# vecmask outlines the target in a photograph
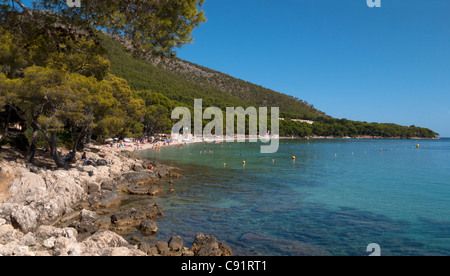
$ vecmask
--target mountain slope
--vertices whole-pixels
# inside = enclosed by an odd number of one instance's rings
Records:
[[[189,62],[178,59],[170,59],[158,57],[150,57],[146,59],[136,57],[126,51],[126,42],[119,43],[118,38],[114,39],[101,34],[101,42],[107,51],[106,57],[111,63],[111,72],[119,77],[126,79],[133,90],[151,90],[162,94],[174,101],[186,106],[192,106],[194,99],[203,99],[204,106],[216,106],[223,109],[227,107],[249,106],[262,107],[280,107],[282,117],[309,119],[315,119],[326,116],[325,114],[299,99],[280,93],[271,90]]]
[[[102,45],[106,50],[106,57],[111,63],[111,73],[127,80],[133,90],[140,91],[148,90],[162,94],[174,102],[175,106],[193,107],[194,99],[203,99],[203,107],[216,106],[223,110],[227,107],[280,107],[280,117],[287,119],[280,121],[280,135],[284,136],[305,137],[315,136],[356,137],[411,138],[415,137],[426,138],[435,138],[438,134],[429,129],[412,126],[401,126],[393,124],[384,124],[353,121],[333,118],[316,109],[311,105],[301,100],[233,77],[180,59],[170,59],[158,57],[139,58],[132,54],[133,49],[130,44],[118,37],[113,38],[100,33],[99,37]],[[303,119],[317,121],[312,125],[300,122],[294,122],[288,119]]]

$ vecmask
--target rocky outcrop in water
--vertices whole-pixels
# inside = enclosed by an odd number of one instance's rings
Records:
[[[118,232],[122,233],[126,233],[132,231],[136,229],[141,225],[143,220],[155,220],[161,218],[163,214],[162,213],[157,204],[153,204],[146,206],[142,206],[138,208],[115,213],[111,217],[111,221],[112,229]]]
[[[231,248],[227,245],[223,243],[219,243],[217,239],[213,236],[210,236],[202,234],[198,234],[195,238],[193,245],[191,249],[195,256],[232,256],[233,254]]]

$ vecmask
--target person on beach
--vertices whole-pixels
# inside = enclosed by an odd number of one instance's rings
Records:
[[[72,151],[71,151],[66,155],[65,160],[66,162],[70,162],[70,161],[72,158]]]
[[[81,160],[85,163],[87,162],[87,156],[85,151],[82,156]]]
[[[66,155],[65,161],[69,163],[70,164],[74,163],[76,160],[75,152],[71,151]]]

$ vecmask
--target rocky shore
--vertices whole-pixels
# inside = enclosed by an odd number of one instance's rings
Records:
[[[55,169],[29,164],[19,158],[12,161],[0,161],[0,179],[9,179],[9,185],[0,200],[0,256],[167,256],[232,256],[232,251],[228,245],[219,242],[215,237],[202,234],[198,234],[190,247],[186,247],[180,237],[173,237],[167,242],[128,241],[122,236],[137,230],[144,236],[156,235],[158,231],[158,220],[165,216],[157,204],[149,204],[125,210],[120,202],[128,196],[149,197],[157,197],[166,193],[160,182],[182,177],[175,169],[164,165],[139,159],[133,153],[116,151],[100,152],[92,151],[87,153],[88,163],[79,162],[67,170]]]

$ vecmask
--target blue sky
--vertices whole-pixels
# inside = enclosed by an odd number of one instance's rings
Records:
[[[443,137],[450,137],[450,0],[382,0],[382,8],[369,8],[363,0],[206,0],[204,8],[208,21],[194,31],[194,43],[179,50],[177,55],[181,58],[307,101],[333,117],[372,122],[386,122],[427,127],[439,132]]]

